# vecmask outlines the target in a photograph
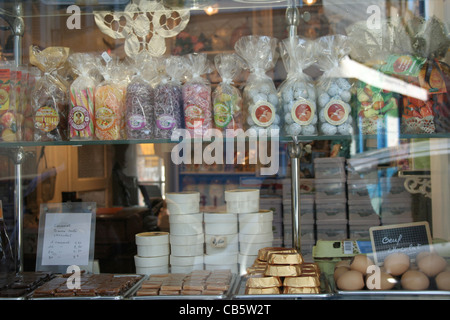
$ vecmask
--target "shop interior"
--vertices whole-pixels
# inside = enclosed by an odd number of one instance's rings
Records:
[[[173,157],[178,141],[151,139],[147,141],[127,139],[111,141],[80,141],[35,142],[32,130],[30,140],[16,141],[6,148],[0,147],[0,194],[5,224],[12,239],[17,233],[15,205],[17,166],[10,151],[22,146],[26,156],[21,164],[23,213],[23,271],[35,271],[42,204],[96,202],[94,268],[96,273],[135,274],[136,234],[144,232],[170,232],[169,213],[165,195],[176,192],[193,191],[200,193],[200,205],[203,212],[226,212],[225,191],[237,189],[259,189],[259,208],[272,211],[274,215],[272,229],[274,236],[271,247],[294,247],[292,211],[292,178],[291,138],[282,135],[276,143],[277,171],[271,175],[261,175],[261,169],[271,164],[259,162],[251,163],[249,141],[241,155],[234,149],[231,163],[175,163]],[[299,159],[299,185],[301,253],[306,262],[323,261],[326,269],[327,262],[342,258],[329,245],[343,241],[370,240],[369,228],[373,227],[420,222],[426,222],[441,254],[450,259],[449,174],[449,131],[427,134],[404,134],[399,124],[393,123],[385,132],[365,135],[355,130],[355,134],[336,136],[321,134],[301,140],[302,155]],[[166,5],[191,5],[189,21],[183,30],[174,36],[162,39],[166,55],[186,55],[195,52],[205,53],[211,61],[218,53],[233,53],[237,40],[246,36],[267,36],[282,40],[289,36],[286,14],[286,1],[272,1],[255,6],[236,1],[227,1],[223,4],[204,5],[200,0],[190,4],[186,1],[161,1]],[[58,1],[41,0],[22,2],[24,29],[22,40],[21,64],[28,65],[31,52],[28,48],[67,47],[72,52],[106,54],[125,61],[130,44],[123,38],[114,38],[100,30],[94,13],[102,9],[108,11],[122,11],[129,1],[111,1],[104,5],[83,5],[79,20],[80,28],[68,28],[72,12],[65,11],[67,7]],[[295,30],[299,37],[313,41],[323,36],[346,34],[354,24],[368,18],[368,5],[351,5],[346,1],[296,1],[300,22]],[[398,1],[374,1],[384,19],[399,17],[405,20],[413,16],[435,17],[449,27],[450,5],[445,1]],[[0,57],[2,61],[14,61],[14,35],[4,22],[0,33]],[[281,57],[268,73],[277,88],[285,81],[288,73]],[[221,82],[221,75],[215,69],[205,76],[214,90]],[[324,73],[315,63],[303,71],[315,81]],[[250,71],[243,70],[232,83],[243,91]],[[192,146],[192,155],[200,145],[200,153],[206,152],[210,142]],[[447,52],[442,59],[442,65],[450,64],[450,57]],[[112,28],[124,28],[120,19]],[[246,267],[238,269],[238,274],[245,275]],[[448,87],[450,67],[444,80]],[[66,79],[74,79],[75,75],[68,73]],[[412,187],[406,188],[406,180],[411,181]],[[273,140],[265,151],[269,153]],[[225,149],[213,151],[225,154]]]

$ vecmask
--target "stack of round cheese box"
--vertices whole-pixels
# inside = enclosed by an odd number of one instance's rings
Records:
[[[204,267],[204,256],[203,258],[204,249],[203,213],[200,212],[200,192],[191,191],[186,192],[166,193],[166,202],[169,213],[170,231],[170,267],[172,273],[186,273],[195,270],[202,270]]]
[[[220,212],[213,212],[209,213],[205,212],[204,215],[205,241],[205,254],[204,256],[205,270],[230,269],[233,273],[237,273],[238,263],[238,252],[239,248],[238,243],[238,230],[237,213]]]
[[[136,273],[150,275],[150,274],[167,273],[169,268],[169,256],[170,252],[169,243],[169,233],[165,232],[145,232],[134,235],[137,247],[137,255],[134,256],[135,261]]]
[[[257,258],[252,266],[247,269],[247,277],[245,291],[246,294],[309,294],[320,293],[320,270],[317,264],[304,262],[302,255],[293,248],[271,247],[267,247],[259,249]]]
[[[239,235],[238,233],[239,247],[238,261],[239,267],[239,273],[242,274],[246,272],[246,268],[251,265],[257,256],[259,249],[264,247],[271,246],[273,242],[273,233],[272,228],[273,212],[269,210],[259,210],[259,189],[234,189],[225,191],[225,199],[228,213],[236,213],[238,217],[238,223]]]

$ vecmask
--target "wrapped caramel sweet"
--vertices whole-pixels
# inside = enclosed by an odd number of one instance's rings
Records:
[[[61,47],[50,47],[41,51],[37,46],[30,46],[30,63],[40,69],[43,74],[41,78],[37,80],[31,96],[31,104],[33,109],[34,119],[34,141],[52,141],[67,140],[68,136],[68,106],[69,102],[68,95],[68,83],[57,72],[63,68],[69,55],[69,48]]]
[[[284,287],[283,290],[283,294],[316,294],[320,293],[320,288],[318,287]]]
[[[254,288],[246,287],[245,292],[245,294],[250,294],[248,295],[255,294],[280,294],[281,292],[280,288],[276,287],[262,288]]]
[[[268,256],[272,253],[278,252],[279,253],[294,253],[298,252],[293,248],[275,247],[265,247],[258,250],[257,260],[262,262],[266,262],[268,260]]]
[[[319,276],[312,276],[310,275],[306,276],[302,275],[303,276],[295,277],[288,277],[284,278],[283,285],[283,286],[288,287],[316,287],[320,286]]]
[[[272,276],[268,276],[264,277],[265,276],[261,276],[259,277],[251,277],[247,279],[246,285],[247,287],[256,288],[281,287],[282,283],[279,277]]]
[[[301,269],[300,265],[267,265],[265,272],[265,276],[289,277],[297,276],[301,275]]]
[[[274,252],[276,253],[271,253],[268,257],[268,264],[287,265],[301,264],[303,263],[303,259],[302,255],[296,252],[295,253],[291,253],[291,252],[286,253]]]

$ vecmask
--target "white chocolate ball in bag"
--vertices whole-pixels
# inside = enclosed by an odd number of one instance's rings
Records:
[[[279,102],[277,94],[273,93],[268,95],[268,101],[275,107],[277,107]]]
[[[319,106],[323,108],[323,106],[324,108],[329,101],[330,101],[330,97],[326,92],[322,92],[319,96],[318,100]]]
[[[350,91],[346,90],[342,90],[340,94],[341,99],[345,102],[350,102],[351,98],[351,94]]]
[[[351,84],[350,83],[347,79],[343,78],[339,78],[336,80],[336,84],[342,89],[345,90],[349,90],[351,88]]]
[[[286,112],[284,118],[285,123],[288,125],[294,123],[294,121],[290,112]]]
[[[316,134],[316,130],[315,126],[310,124],[310,125],[303,126],[302,130],[302,134],[305,135],[312,135]]]
[[[337,132],[337,127],[326,122],[325,122],[320,125],[320,127],[322,132],[326,135],[335,135]]]
[[[290,135],[295,136],[300,135],[302,128],[300,124],[293,122],[295,123],[290,124],[289,127],[289,131],[288,131]]]

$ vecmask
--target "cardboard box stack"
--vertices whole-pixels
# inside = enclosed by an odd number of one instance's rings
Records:
[[[316,220],[317,239],[328,240],[339,240],[347,238],[347,205],[346,182],[345,158],[339,157],[331,158],[314,158],[315,184],[315,198]]]

